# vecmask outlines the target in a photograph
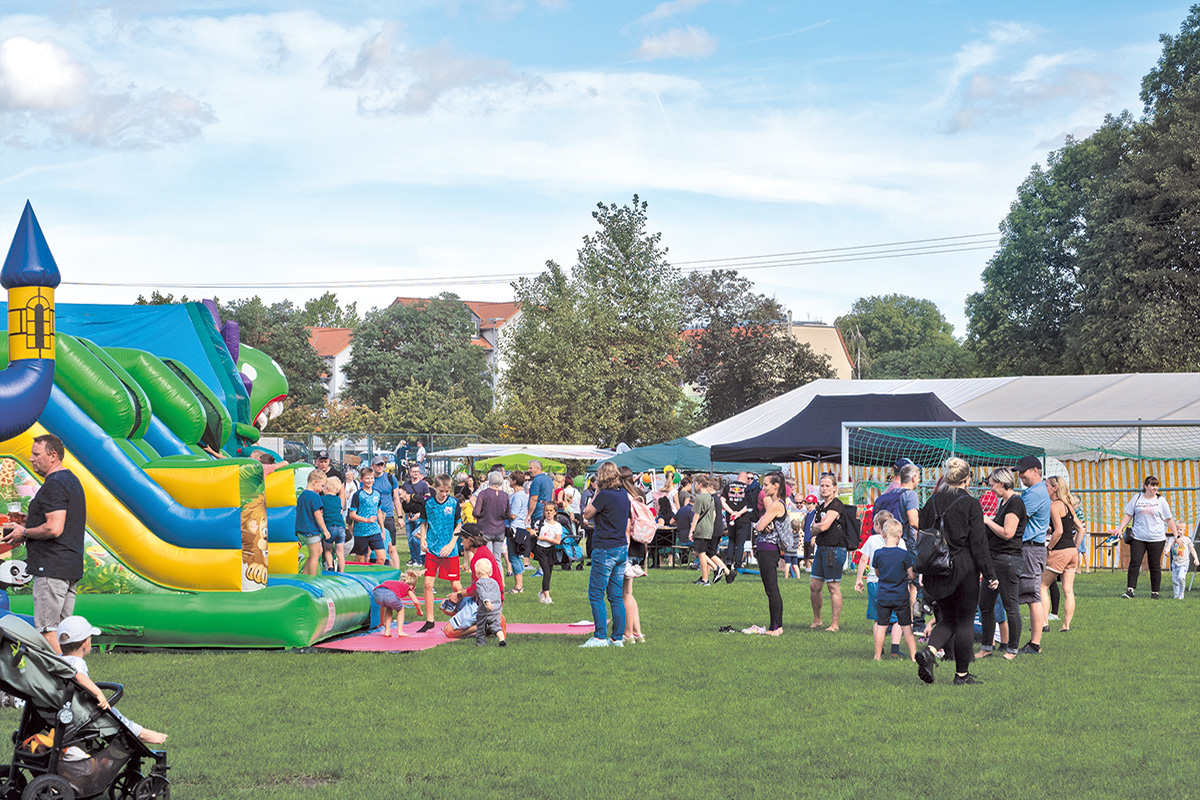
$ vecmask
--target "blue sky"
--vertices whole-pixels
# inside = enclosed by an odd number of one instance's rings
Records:
[[[596,203],[624,203],[639,193],[674,262],[682,263],[995,232],[1024,176],[1068,135],[1087,136],[1109,112],[1140,111],[1139,80],[1159,57],[1158,34],[1179,32],[1187,2],[842,2],[482,0],[336,3],[5,0],[0,9],[0,230],[14,230],[26,198],[32,201],[63,274],[62,302],[126,302],[163,284],[198,283],[227,287],[167,289],[192,296],[287,298],[301,304],[324,288],[227,288],[240,283],[322,282],[362,308],[450,289],[471,300],[509,300],[511,288],[494,277],[536,273],[548,259],[571,265]],[[963,334],[963,305],[992,251],[980,251],[747,271],[760,291],[777,296],[798,317],[831,321],[861,295],[900,292],[933,299]],[[338,288],[349,280],[396,280],[395,287]],[[82,286],[74,282],[140,284],[127,287]]]

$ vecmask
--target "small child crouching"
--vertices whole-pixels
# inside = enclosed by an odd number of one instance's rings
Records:
[[[380,619],[384,637],[390,638],[392,619],[396,618],[397,638],[410,636],[403,629],[405,608],[403,602],[406,598],[413,603],[420,617],[424,617],[423,603],[415,593],[415,588],[421,579],[421,574],[412,569],[405,571],[403,581],[392,580],[382,582],[372,591],[372,599],[380,608]]]
[[[488,633],[494,633],[497,637],[500,647],[506,646],[506,639],[501,624],[502,599],[499,584],[492,577],[492,567],[489,561],[481,559],[475,563],[475,598],[477,603],[476,636],[476,644],[480,646],[485,644]]]
[[[92,651],[91,639],[93,635],[100,635],[100,629],[93,627],[83,616],[73,615],[59,623],[57,631],[63,659],[76,670],[75,680],[95,696],[98,704],[104,709],[110,709],[109,703],[103,692],[91,679],[85,659]],[[166,734],[150,730],[128,719],[117,709],[111,708],[112,712],[143,742],[150,744],[163,744],[167,738]]]
[[[874,659],[880,661],[887,627],[894,613],[911,658],[915,660],[916,646],[912,625],[912,615],[907,592],[908,581],[913,579],[913,553],[899,543],[903,534],[903,524],[892,518],[884,523],[882,531],[884,546],[875,550],[870,559],[872,568],[878,576],[876,599],[876,623],[874,627]]]

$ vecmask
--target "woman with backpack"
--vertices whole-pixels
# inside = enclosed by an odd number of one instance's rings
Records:
[[[623,597],[626,618],[625,641],[631,644],[645,642],[645,637],[641,630],[639,608],[636,600],[633,595],[633,581],[635,577],[643,577],[647,574],[641,568],[636,574],[627,567],[623,582]],[[630,561],[635,558],[635,548],[640,548],[643,559],[646,552],[646,545],[632,540],[632,531],[636,507],[640,504],[645,507],[645,501],[641,492],[636,486],[632,470],[627,467],[620,467],[621,485],[629,497],[630,505],[630,519],[628,525],[630,529]]]
[[[950,557],[950,568],[943,572],[925,571],[923,582],[926,598],[933,601],[938,622],[925,648],[916,653],[919,677],[926,683],[933,683],[938,650],[952,646],[956,664],[955,685],[982,683],[968,672],[973,658],[975,610],[979,603],[980,573],[984,575],[989,587],[994,590],[999,587],[986,540],[983,512],[978,500],[967,491],[971,478],[971,468],[964,459],[953,457],[945,462],[943,472],[944,484],[926,503],[919,516],[921,531],[940,530]],[[922,552],[922,541],[918,536],[918,554]]]
[[[790,518],[783,500],[784,490],[782,478],[776,474],[768,474],[764,479],[765,500],[763,512],[754,524],[754,550],[769,608],[769,626],[765,629],[756,625],[743,630],[744,633],[758,633],[777,636],[782,634],[783,601],[779,589],[779,566],[783,553],[795,539]]]

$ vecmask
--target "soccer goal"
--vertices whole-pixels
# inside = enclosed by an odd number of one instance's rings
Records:
[[[844,422],[842,426],[842,476],[855,484],[855,500],[869,501],[886,486],[892,466],[903,456],[922,467],[922,502],[933,488],[945,459],[956,455],[972,464],[977,491],[983,491],[987,475],[997,466],[1013,466],[1019,457],[1032,454],[1044,459],[1044,475],[1063,475],[1079,499],[1089,530],[1088,562],[1089,566],[1118,567],[1121,553],[1102,533],[1116,529],[1127,501],[1141,490],[1145,476],[1155,475],[1181,529],[1194,532],[1200,519],[1200,420],[1134,421],[992,422]]]

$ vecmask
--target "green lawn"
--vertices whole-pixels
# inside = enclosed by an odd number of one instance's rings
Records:
[[[132,718],[169,733],[171,773],[176,798],[637,798],[821,797],[826,798],[1173,798],[1200,796],[1197,699],[1200,691],[1200,593],[1183,602],[1118,599],[1122,578],[1106,573],[1079,576],[1079,609],[1070,635],[1047,634],[1044,655],[1007,662],[996,657],[975,665],[984,686],[952,687],[952,665],[941,665],[935,686],[922,684],[907,659],[873,663],[864,598],[849,598],[842,633],[810,632],[807,581],[784,581],[785,635],[779,638],[716,633],[720,625],[766,624],[766,601],[756,576],[709,588],[690,586],[694,571],[658,569],[636,583],[647,644],[616,649],[578,650],[583,636],[515,636],[506,650],[460,641],[415,654],[342,654],[315,652],[108,653],[90,658],[93,677],[125,683],[128,694],[120,706]],[[536,603],[536,587],[510,599],[505,611],[510,621],[573,621],[588,617],[585,572],[555,572],[552,607]],[[15,728],[16,715],[5,709],[0,720]]]

